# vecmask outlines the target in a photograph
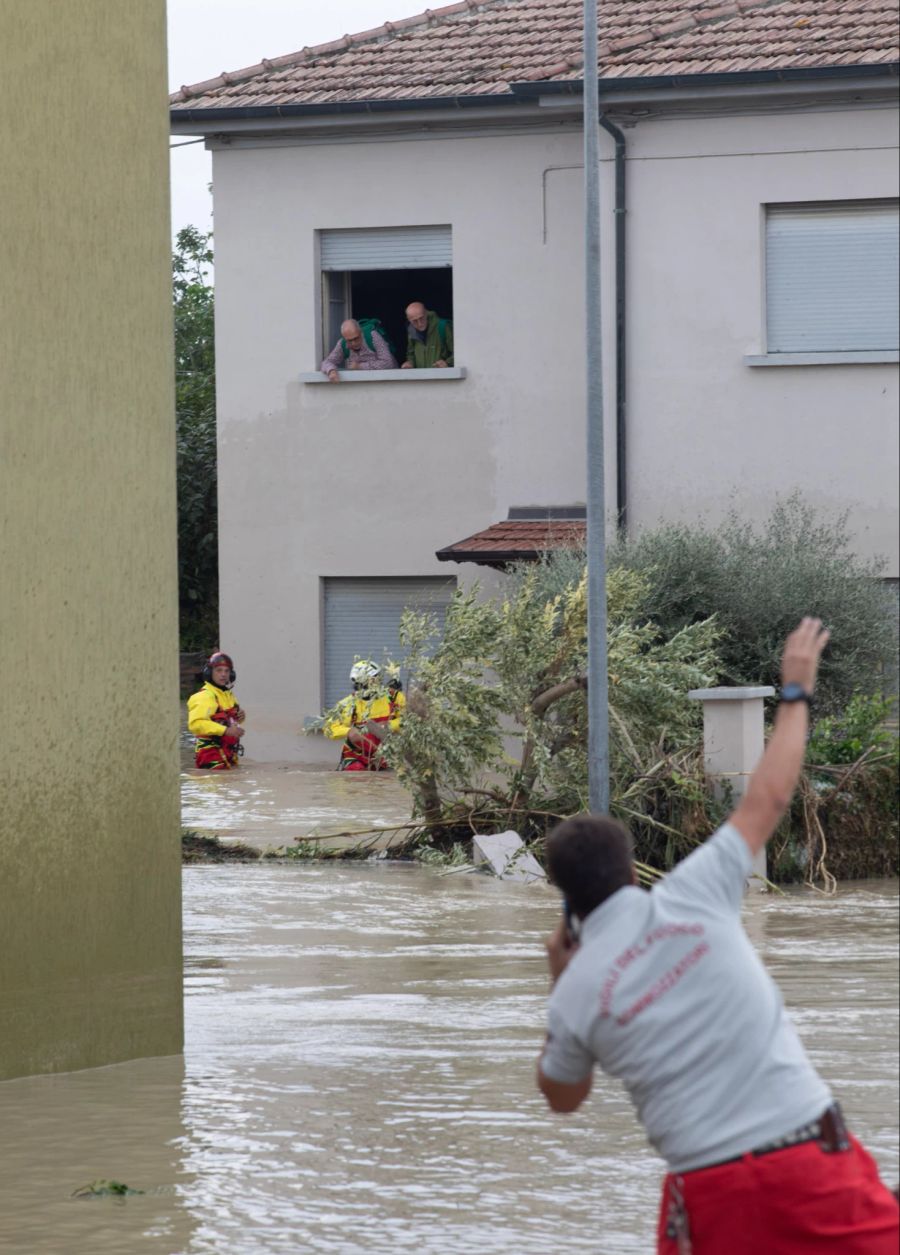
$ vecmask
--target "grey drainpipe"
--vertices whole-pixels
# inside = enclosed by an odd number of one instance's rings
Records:
[[[616,515],[618,532],[624,535],[627,531],[628,514],[627,495],[627,444],[626,305],[626,143],[624,134],[601,113],[599,117],[599,125],[612,136],[615,142],[615,272],[616,418]]]

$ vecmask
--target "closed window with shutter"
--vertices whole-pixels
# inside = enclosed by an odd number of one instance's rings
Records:
[[[768,353],[833,353],[867,351],[896,351],[900,345],[900,310],[898,306],[898,273],[900,226],[897,201],[880,200],[768,206],[766,213],[766,329]]]

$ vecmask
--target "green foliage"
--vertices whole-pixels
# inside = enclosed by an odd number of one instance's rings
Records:
[[[400,640],[406,651],[405,663],[410,679],[406,713],[399,730],[385,744],[385,758],[412,791],[416,813],[432,821],[440,817],[444,800],[501,762],[503,749],[501,732],[502,696],[489,674],[502,619],[495,603],[479,601],[476,589],[457,593],[447,612],[442,640],[432,654],[432,648],[438,635],[436,620],[431,614],[406,611],[401,621]]]
[[[879,697],[857,694],[841,715],[818,720],[812,731],[807,752],[807,766],[792,805],[789,820],[774,843],[772,863],[779,878],[823,881],[828,887],[838,879],[898,875],[898,787],[900,783],[900,742],[895,729],[884,724],[892,704]]]
[[[896,748],[897,736],[885,725],[892,703],[880,697],[855,694],[841,715],[821,719],[814,726],[808,745],[807,760],[810,764],[831,765],[854,763],[870,750],[886,750],[892,747]]]
[[[714,796],[707,781],[699,734],[692,746],[663,755],[647,769],[635,773],[630,782],[614,796],[612,811],[630,828],[634,841],[636,858],[653,868],[668,869],[685,856],[722,823],[732,808],[730,790],[721,799]]]
[[[405,849],[404,853],[425,866],[442,870],[452,870],[463,867],[470,867],[466,846],[463,842],[456,842],[445,848],[434,845],[428,835],[423,831]]]
[[[784,639],[805,613],[819,616],[831,629],[832,641],[823,659],[817,691],[817,708],[828,714],[840,711],[857,691],[872,691],[893,668],[896,655],[896,608],[890,593],[878,578],[881,564],[859,560],[851,550],[846,515],[825,520],[796,493],[778,503],[767,521],[758,529],[733,514],[714,531],[702,525],[664,526],[613,546],[609,556],[610,567],[623,567],[647,576],[646,595],[638,610],[656,624],[665,638],[672,638],[685,627],[714,615],[721,630],[719,683],[728,684],[779,684],[779,662]]]
[[[436,625],[428,616],[406,613],[401,629],[410,677],[407,713],[400,730],[386,744],[385,755],[413,792],[416,813],[433,825],[442,819],[451,826],[469,819],[483,831],[515,822],[522,835],[540,835],[550,820],[584,807],[587,789],[586,636],[586,581],[582,564],[565,554],[514,572],[505,601],[480,601],[477,588],[457,593],[448,613],[442,640],[430,654]],[[609,573],[608,589],[611,755],[614,788],[621,789],[670,751],[696,742],[701,712],[686,696],[688,689],[708,684],[717,667],[715,623],[693,623],[665,641],[653,625],[636,621],[635,610],[647,593],[645,576],[621,570]]]
[[[292,845],[283,847],[275,851],[270,851],[264,856],[268,859],[284,859],[288,861],[316,861],[322,858],[323,852],[327,852],[320,842],[304,839],[298,837]]]
[[[583,571],[550,601],[543,601],[548,571],[518,572],[515,593],[504,606],[504,625],[495,666],[502,683],[506,711],[525,731],[520,769],[514,773],[514,784],[528,793],[542,793],[573,809],[585,805],[587,785],[587,587]],[[647,591],[645,578],[631,571],[611,570],[607,577],[608,654],[611,788],[614,795],[665,751],[692,743],[699,727],[700,711],[686,696],[688,689],[708,684],[718,665],[715,649],[718,632],[713,621],[691,624],[666,641],[652,624],[639,622],[635,614]],[[555,566],[552,557],[542,566]]]
[[[898,875],[898,820],[897,799],[900,782],[900,746],[895,733],[881,729],[859,756],[849,763],[807,765],[787,818],[770,846],[770,865],[774,877],[780,880],[804,880],[831,888],[837,880]],[[833,752],[849,751],[848,739],[840,736],[818,743]]]
[[[442,639],[435,645],[436,623],[427,616],[405,614],[401,633],[409,651],[408,717],[385,746],[385,755],[411,789],[422,828],[414,839],[416,857],[440,861],[459,856],[460,844],[473,833],[513,829],[537,842],[558,819],[587,807],[586,590],[583,556],[566,552],[512,571],[503,601],[480,601],[477,588],[456,594]],[[720,651],[728,639],[717,619],[676,619],[666,632],[646,612],[654,596],[655,563],[643,570],[621,563],[610,567],[607,581],[611,810],[630,826],[643,870],[671,867],[725,820],[732,799],[713,797],[704,773],[700,706],[686,699],[689,689],[710,686],[723,672]],[[804,878],[829,888],[835,875],[892,874],[896,861],[897,740],[883,724],[889,704],[879,698],[854,697],[841,718],[820,719],[811,739],[810,763],[791,813],[773,847],[773,866],[778,879]],[[855,596],[870,597],[872,583],[850,581]]]
[[[72,1197],[84,1198],[111,1197],[119,1198],[129,1196],[145,1194],[145,1191],[129,1187],[127,1184],[113,1180],[98,1179],[74,1191]]]
[[[178,232],[173,260],[173,299],[174,307],[179,579],[179,595],[182,650],[213,647],[218,641],[218,563],[214,328],[213,324],[214,294],[206,275],[213,259],[209,236],[192,226]]]

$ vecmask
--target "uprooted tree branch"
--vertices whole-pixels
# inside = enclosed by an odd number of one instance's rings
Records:
[[[404,725],[385,744],[384,754],[412,795],[420,837],[445,850],[478,833],[513,828],[528,840],[540,839],[557,821],[587,806],[586,593],[583,561],[569,553],[514,572],[502,601],[481,600],[477,588],[456,594],[440,636],[433,616],[407,611],[401,628],[410,687]],[[719,678],[722,631],[714,617],[687,624],[667,636],[646,614],[650,575],[620,567],[611,569],[607,583],[611,784],[612,810],[633,829],[638,857],[656,868],[669,867],[714,829],[726,813],[728,799],[715,799],[705,778],[699,708],[687,699],[689,689],[709,686]],[[832,871],[891,875],[896,867],[896,825],[889,796],[897,776],[897,740],[884,726],[888,703],[859,697],[848,706],[849,730],[836,719],[821,720],[797,801],[772,847],[778,879],[803,879],[830,887]],[[838,825],[861,834],[868,860],[848,859],[830,833]],[[840,772],[829,764],[848,763]]]

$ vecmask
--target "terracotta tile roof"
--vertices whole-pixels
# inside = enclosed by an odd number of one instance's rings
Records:
[[[581,80],[582,0],[463,0],[445,7],[273,59],[180,90],[171,97],[174,117],[184,109],[298,105],[314,106],[411,99],[506,95],[515,82]],[[605,79],[889,63],[897,60],[898,0],[600,0],[600,75]]]
[[[584,519],[567,520],[545,519],[514,519],[495,523],[488,528],[438,551],[435,556],[442,561],[473,562],[484,565],[502,566],[511,561],[535,559],[548,550],[564,548],[584,548],[586,541],[586,523]]]

